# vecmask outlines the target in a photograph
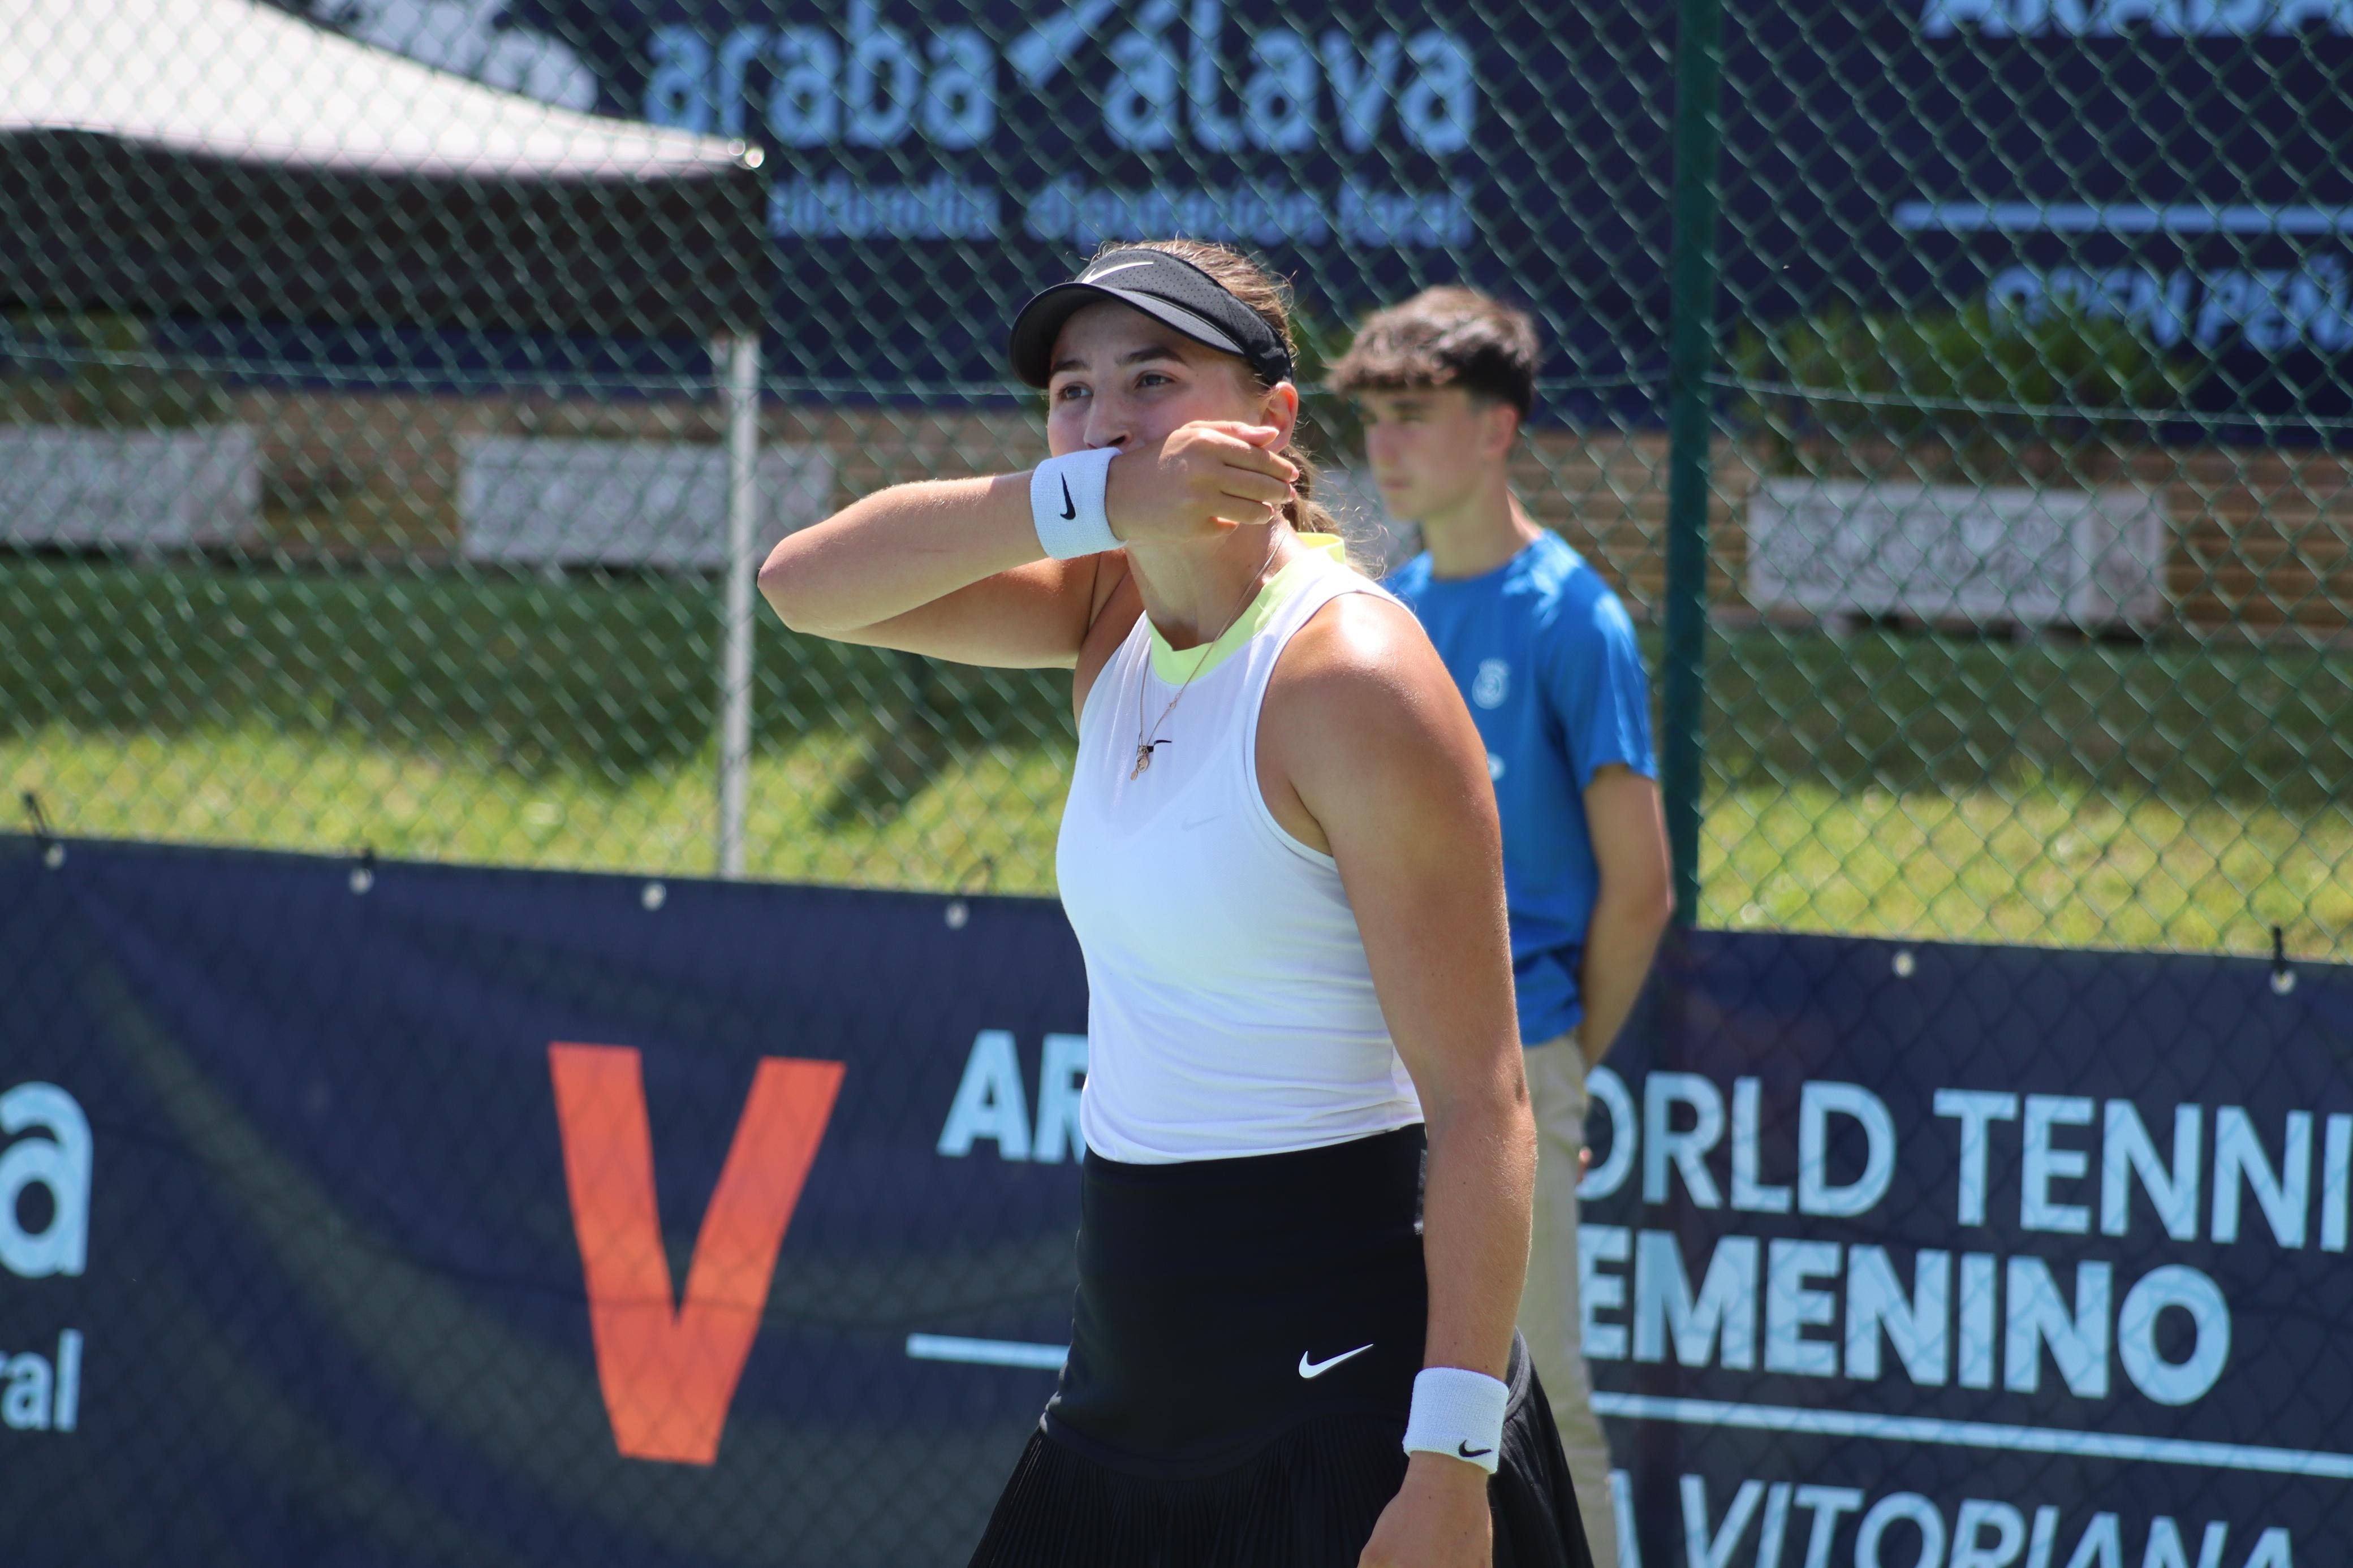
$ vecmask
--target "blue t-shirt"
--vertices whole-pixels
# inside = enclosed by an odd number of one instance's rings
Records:
[[[1581,795],[1600,767],[1614,763],[1656,777],[1646,679],[1632,623],[1604,580],[1558,537],[1547,531],[1496,571],[1468,579],[1436,579],[1427,552],[1401,565],[1385,584],[1415,611],[1461,689],[1484,742],[1499,805],[1519,1024],[1525,1043],[1547,1042],[1575,1026],[1583,1017],[1578,979],[1583,946],[1599,881]]]

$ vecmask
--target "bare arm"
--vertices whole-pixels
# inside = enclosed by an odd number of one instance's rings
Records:
[[[1032,524],[1027,475],[901,484],[863,498],[826,521],[782,539],[758,574],[762,592],[782,620],[795,630],[965,662],[1011,667],[1065,667],[1073,664],[1092,616],[1100,556],[1067,563],[1044,558]]]
[[[1620,763],[1599,767],[1583,795],[1584,807],[1599,874],[1599,890],[1591,914],[1579,977],[1584,1016],[1577,1036],[1588,1068],[1599,1063],[1614,1042],[1641,990],[1660,939],[1674,909],[1671,862],[1664,834],[1659,789],[1655,782]]]
[[[1386,1018],[1421,1100],[1429,1133],[1424,1244],[1430,1300],[1424,1363],[1504,1376],[1528,1253],[1535,1148],[1514,1005],[1497,820],[1482,744],[1450,678],[1407,611],[1365,596],[1350,596],[1327,608],[1293,641],[1280,668],[1261,735],[1277,736],[1278,763],[1335,858],[1361,931]],[[1366,1563],[1472,1563],[1488,1560],[1485,1475],[1451,1457],[1415,1454],[1405,1488],[1376,1532]]]
[[[1069,562],[1046,559],[1036,537],[1026,474],[898,485],[862,498],[824,521],[781,540],[758,574],[763,594],[787,626],[834,639],[891,647],[968,663],[1012,667],[1073,667],[1090,629],[1121,576],[1101,554]],[[1122,541],[1166,540],[1211,534],[1264,516],[1288,496],[1298,468],[1269,446],[1282,431],[1231,422],[1196,420],[1147,447],[1124,448],[1107,476],[1106,510],[1115,536]]]

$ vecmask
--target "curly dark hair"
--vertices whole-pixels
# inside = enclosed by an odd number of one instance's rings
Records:
[[[1464,286],[1431,288],[1401,303],[1375,312],[1364,321],[1347,353],[1331,368],[1330,382],[1335,390],[1352,397],[1363,392],[1458,386],[1475,396],[1515,407],[1525,420],[1533,408],[1539,347],[1531,315]]]

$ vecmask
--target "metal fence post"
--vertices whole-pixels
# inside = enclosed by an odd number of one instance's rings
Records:
[[[1713,409],[1710,380],[1715,355],[1717,166],[1720,137],[1721,0],[1680,0],[1677,42],[1670,323],[1669,428],[1662,781],[1667,829],[1674,869],[1677,920],[1687,924],[1697,921],[1700,889],[1699,862],[1704,761],[1704,666],[1707,623],[1708,515],[1712,479]]]
[[[750,752],[752,661],[756,563],[753,562],[757,484],[759,342],[746,333],[713,342],[713,356],[723,367],[723,400],[728,467],[727,563],[723,576],[723,611],[716,861],[718,875],[730,879],[743,876]]]

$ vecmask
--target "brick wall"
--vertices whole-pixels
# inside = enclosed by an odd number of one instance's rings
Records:
[[[714,405],[689,401],[453,397],[390,395],[353,397],[248,389],[235,395],[230,416],[259,432],[264,472],[263,549],[298,559],[402,558],[431,563],[456,558],[461,546],[459,498],[461,442],[475,435],[717,443],[723,435]],[[763,444],[823,445],[834,458],[839,500],[905,479],[996,471],[1026,466],[1043,447],[1038,422],[1015,410],[973,413],[877,406],[861,408],[770,408],[763,411]]]
[[[2233,630],[2257,636],[2283,631],[2339,639],[2353,626],[2353,454],[2238,447],[2024,448],[1996,454],[1953,452],[1944,447],[1849,447],[1774,454],[1724,442],[1715,447],[1711,520],[1711,596],[1720,605],[1745,608],[1746,501],[1768,467],[1828,479],[1875,476],[1905,481],[2087,487],[2136,484],[2160,493],[2171,526],[2165,583],[2175,625],[2207,636]],[[1663,435],[1538,431],[1515,462],[1514,481],[1538,520],[1556,529],[1602,566],[1641,616],[1654,614],[1663,590],[1667,468]]]
[[[2098,445],[1954,451],[1938,446],[1857,443],[1776,451],[1721,442],[1716,449],[1712,521],[1713,599],[1729,611],[1746,610],[1744,519],[1748,497],[1767,469],[1836,478],[1874,475],[1911,481],[2066,485],[2139,484],[2160,491],[2173,525],[2166,582],[2177,625],[2200,632],[2343,636],[2353,624],[2353,454],[2250,448]],[[263,548],[296,558],[400,557],[438,563],[458,554],[459,442],[476,434],[715,442],[721,435],[712,403],[328,395],[248,388],[232,394],[226,413],[259,433],[265,475]],[[1618,584],[1639,616],[1651,616],[1663,594],[1667,446],[1662,433],[1539,429],[1516,458],[1514,478],[1533,513],[1575,542]],[[763,415],[765,442],[824,445],[834,456],[839,500],[901,479],[1020,468],[1043,448],[1034,412],[1010,404],[976,412],[873,405],[770,407]]]

